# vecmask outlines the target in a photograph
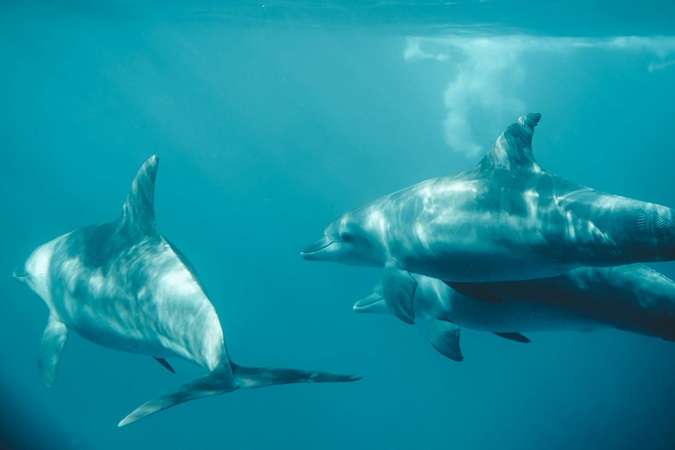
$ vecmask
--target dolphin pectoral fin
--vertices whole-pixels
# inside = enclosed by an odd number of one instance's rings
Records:
[[[382,283],[383,297],[391,312],[404,322],[410,324],[414,324],[415,320],[415,316],[413,306],[413,300],[417,286],[417,283],[409,272],[397,269],[393,267],[386,267],[382,277]]]
[[[460,329],[458,326],[451,322],[439,319],[430,321],[428,326],[430,334],[430,340],[435,349],[443,355],[455,361],[461,362],[463,357],[459,343],[460,337]]]
[[[153,358],[157,361],[164,367],[172,373],[176,373],[172,366],[165,360],[167,359],[156,357]]]
[[[65,324],[59,320],[54,315],[50,315],[47,326],[43,334],[40,351],[39,368],[41,375],[47,386],[52,387],[56,381],[60,360],[64,346],[67,340],[68,330]]]
[[[453,282],[444,281],[445,284],[456,291],[468,297],[489,303],[500,303],[501,299],[495,290],[489,289],[490,283]]]
[[[515,332],[493,332],[493,334],[503,338],[517,342],[524,343],[530,343],[531,341],[530,339],[523,335],[519,333]]]
[[[358,313],[367,313],[388,314],[392,314],[384,298],[380,294],[376,293],[373,293],[367,297],[361,299],[356,302],[353,307],[354,311]]]

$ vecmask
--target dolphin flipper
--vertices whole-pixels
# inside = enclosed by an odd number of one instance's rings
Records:
[[[531,341],[530,339],[520,333],[514,332],[494,332],[492,333],[496,335],[503,338],[517,342],[524,343],[530,343]]]
[[[415,316],[413,306],[413,300],[417,286],[417,283],[409,272],[398,269],[392,266],[387,266],[383,272],[382,283],[383,297],[392,313],[407,324],[414,324],[415,320]]]
[[[176,373],[172,366],[164,358],[155,357],[153,358],[157,361],[164,367],[172,373]]]
[[[65,324],[56,318],[54,314],[50,314],[47,326],[44,332],[41,345],[39,364],[39,370],[45,383],[51,388],[54,384],[57,376],[61,355],[68,336],[68,330]]]
[[[428,326],[430,334],[430,339],[432,344],[436,350],[445,356],[455,361],[461,362],[463,357],[459,343],[460,337],[460,329],[458,326],[451,322],[440,319],[429,320]]]
[[[184,402],[204,397],[218,395],[233,391],[240,388],[256,388],[279,384],[298,383],[338,382],[356,381],[361,378],[357,376],[332,374],[332,373],[290,369],[253,368],[239,366],[230,362],[226,364],[222,364],[206,375],[191,381],[171,391],[167,392],[144,404],[125,417],[117,426],[121,427],[130,424],[158,412]]]

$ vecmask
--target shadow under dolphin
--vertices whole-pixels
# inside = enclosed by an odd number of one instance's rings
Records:
[[[294,383],[341,382],[359,380],[356,376],[304,370],[242,367],[232,362],[227,352],[219,319],[192,264],[178,248],[160,234],[156,226],[154,208],[154,189],[159,157],[153,156],[141,166],[133,182],[120,218],[111,222],[90,226],[63,235],[35,249],[22,268],[16,270],[13,276],[40,296],[48,306],[50,315],[42,340],[39,363],[40,371],[47,385],[52,386],[56,379],[60,358],[70,329],[96,344],[114,349],[153,356],[168,369],[174,371],[164,358],[176,356],[206,368],[210,373],[159,396],[137,408],[120,422],[118,426],[124,426],[180,403],[203,397],[217,395],[243,388],[255,388],[278,384]]]

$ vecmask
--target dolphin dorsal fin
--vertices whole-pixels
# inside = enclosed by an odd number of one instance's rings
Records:
[[[537,113],[531,113],[527,115],[519,117],[517,121],[508,126],[506,130],[501,134],[493,146],[481,162],[480,166],[482,170],[492,170],[496,169],[515,170],[533,172],[539,172],[541,169],[534,158],[531,147],[534,128],[541,118],[541,114]]]
[[[154,197],[154,188],[159,159],[157,155],[153,155],[141,167],[132,183],[131,189],[123,207],[122,222],[124,227],[133,227],[145,233],[149,233],[155,230]]]

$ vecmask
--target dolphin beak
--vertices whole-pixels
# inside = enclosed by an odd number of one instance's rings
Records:
[[[301,252],[302,259],[309,260],[320,261],[330,259],[327,257],[338,245],[336,239],[325,236],[314,243],[307,245]]]
[[[25,283],[28,276],[28,274],[24,269],[23,267],[19,268],[18,268],[13,271],[13,275],[14,279],[18,281],[19,283],[23,284]]]

